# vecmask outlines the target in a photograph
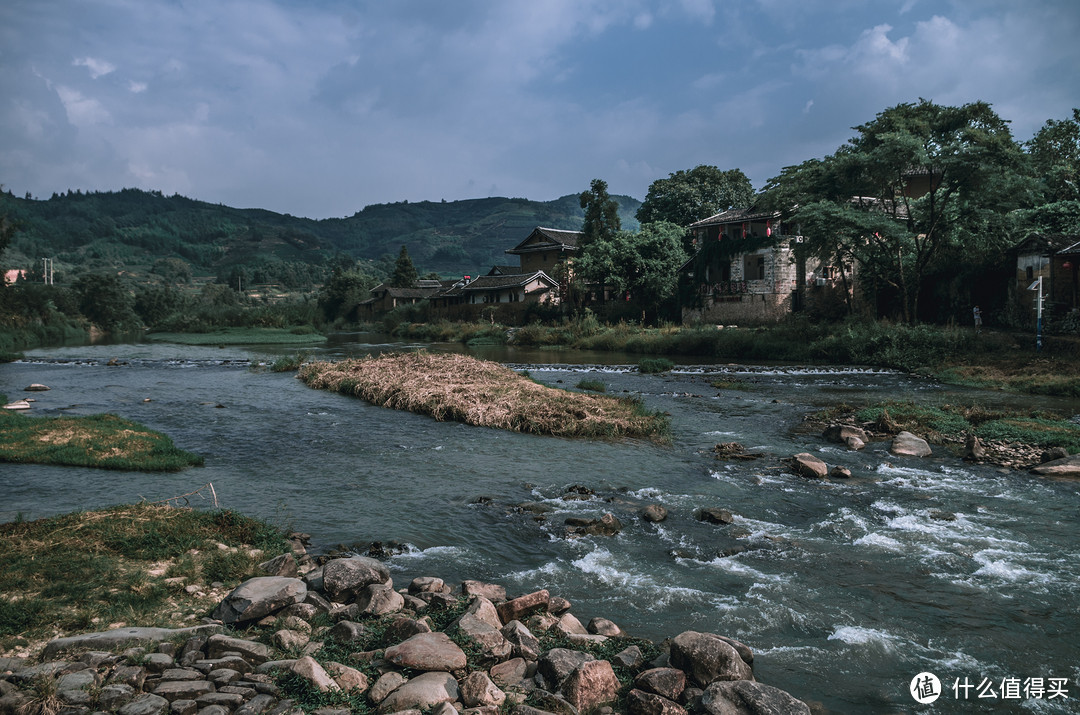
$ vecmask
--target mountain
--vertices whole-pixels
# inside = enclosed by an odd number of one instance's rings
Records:
[[[4,269],[40,267],[42,257],[54,258],[57,271],[110,270],[146,271],[163,259],[182,259],[196,275],[225,275],[235,270],[260,271],[266,282],[281,282],[285,273],[304,283],[313,270],[324,273],[331,260],[343,253],[360,261],[374,261],[397,254],[404,244],[420,272],[437,271],[445,275],[474,274],[495,264],[512,261],[503,251],[517,245],[535,226],[579,230],[584,216],[575,193],[547,202],[498,197],[447,202],[405,202],[370,205],[348,218],[315,220],[259,209],[239,209],[151,191],[128,189],[114,192],[67,192],[41,201],[0,192],[0,214],[17,223],[19,230],[2,259]],[[637,228],[635,213],[641,202],[626,196],[615,196],[624,228]]]

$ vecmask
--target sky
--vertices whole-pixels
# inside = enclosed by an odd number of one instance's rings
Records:
[[[1015,139],[1027,140],[1049,119],[1066,119],[1080,102],[1080,0],[361,0],[5,0],[0,5],[0,185],[20,196],[136,187],[244,208],[260,208],[312,218],[345,217],[375,203],[509,196],[545,201],[585,190],[596,177],[607,181],[610,193],[645,198],[651,181],[703,164],[744,170],[758,190],[784,167],[832,153],[884,108],[924,98],[946,106],[986,100],[1011,126]]]

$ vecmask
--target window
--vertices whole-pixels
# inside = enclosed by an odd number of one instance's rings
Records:
[[[1033,281],[1034,277],[1034,272],[1033,267],[1029,265],[1026,268],[1026,281]]]

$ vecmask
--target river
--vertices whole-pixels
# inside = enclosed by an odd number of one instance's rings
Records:
[[[221,505],[311,534],[315,550],[394,539],[408,546],[389,563],[399,585],[420,574],[501,582],[514,595],[543,588],[570,600],[583,623],[595,615],[610,618],[631,634],[658,640],[685,630],[713,631],[739,639],[754,648],[756,677],[835,712],[922,712],[907,688],[916,673],[934,672],[943,688],[935,713],[993,707],[1034,712],[1074,712],[1080,695],[1080,614],[1078,603],[1080,484],[962,462],[939,447],[926,459],[892,457],[881,442],[852,453],[797,428],[806,414],[823,406],[913,396],[934,401],[1034,403],[1036,399],[941,386],[924,378],[871,369],[683,363],[666,375],[639,375],[632,356],[487,347],[477,351],[554,386],[572,388],[584,378],[603,381],[609,394],[632,394],[672,416],[671,444],[588,442],[517,434],[432,420],[305,387],[289,373],[260,372],[251,366],[274,356],[269,348],[117,344],[36,349],[16,363],[0,365],[0,392],[15,400],[34,381],[53,388],[33,395],[37,415],[117,413],[170,435],[179,447],[205,455],[207,466],[174,474],[125,473],[34,465],[0,465],[0,520],[31,518],[134,501],[167,499],[212,483]],[[805,450],[853,471],[851,480],[808,481],[787,473],[780,459]],[[418,347],[357,334],[336,336],[312,355],[323,359]],[[598,516],[610,510],[625,526],[616,537],[565,538],[564,521],[568,516]],[[755,461],[719,461],[711,450],[716,443],[734,441],[769,456]],[[702,506],[731,510],[735,524],[718,527],[693,518]],[[666,506],[671,516],[659,525],[641,521],[638,511],[650,502]],[[1066,688],[1067,698],[1022,691],[1040,679]],[[1038,404],[1078,414],[1080,402],[1039,398]],[[595,492],[587,499],[563,499],[571,485]],[[711,387],[716,380],[738,381],[737,389]],[[205,489],[191,503],[209,507]]]

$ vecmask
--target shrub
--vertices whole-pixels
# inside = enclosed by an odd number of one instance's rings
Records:
[[[638,362],[638,366],[639,372],[645,374],[650,374],[670,371],[674,367],[674,363],[670,359],[662,358],[645,358]]]

